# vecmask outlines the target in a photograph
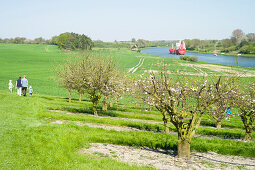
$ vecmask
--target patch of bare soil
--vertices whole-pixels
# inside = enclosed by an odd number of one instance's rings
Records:
[[[198,71],[197,73],[185,72],[180,72],[180,74],[185,75],[189,75],[204,76],[208,76],[208,74],[199,69],[194,69]],[[144,70],[144,72],[157,74],[158,73],[160,72],[157,70]],[[169,71],[165,72],[168,74],[173,74],[173,72]]]
[[[75,124],[79,126],[86,126],[94,128],[100,128],[108,130],[124,131],[143,131],[145,130],[140,130],[135,128],[127,127],[120,126],[108,125],[103,124],[91,123],[85,123],[78,121],[73,121],[61,120],[57,120],[54,122],[50,122],[54,124],[59,124],[70,123]]]
[[[152,166],[158,169],[238,169],[242,168],[249,169],[255,169],[255,160],[250,158],[246,158],[235,156],[229,156],[221,155],[214,153],[200,153],[192,152],[190,161],[185,159],[176,157],[174,151],[170,150],[164,151],[166,150],[153,150],[149,148],[136,148],[128,146],[124,146],[109,144],[96,143],[92,143],[90,148],[84,148],[79,151],[80,154],[92,154],[100,156],[108,156],[113,159],[121,162],[125,162],[131,164],[135,164],[141,166],[145,165],[146,166]]]
[[[204,68],[219,72],[225,72],[238,75],[238,76],[243,77],[255,77],[255,71],[249,71],[243,72],[235,70],[230,67],[226,66],[215,65],[207,64],[194,64],[184,63],[180,65],[184,66],[188,66],[191,67],[195,69],[198,69],[197,71],[202,71],[198,68]]]
[[[211,69],[209,70],[220,72],[224,75],[233,74],[234,74],[241,77],[255,77],[255,71],[250,71],[252,70],[246,71],[239,71],[235,70],[230,67],[226,66],[215,65],[207,64],[195,64],[183,63],[180,65],[191,67],[197,71],[198,72],[180,72],[180,74],[187,75],[205,76],[208,76],[208,74],[202,70],[200,69],[202,68]],[[150,73],[154,73],[156,74],[160,71],[156,70],[144,70],[144,72]],[[172,72],[168,71],[167,70],[167,74],[173,74]]]

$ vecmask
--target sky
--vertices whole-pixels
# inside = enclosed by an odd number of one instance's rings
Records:
[[[230,37],[234,29],[241,29],[246,33],[255,33],[255,0],[88,0],[0,0],[0,38],[5,38],[24,37],[31,39],[42,37],[48,40],[53,36],[66,32],[73,32],[87,35],[93,40],[99,40],[111,42],[116,40],[119,41],[131,40],[132,38],[150,40],[171,40],[192,39],[196,38],[203,39],[222,39]]]

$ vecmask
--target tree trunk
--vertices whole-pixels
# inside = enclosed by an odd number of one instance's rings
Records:
[[[164,121],[165,133],[169,133],[170,132],[169,129],[167,120],[162,120]]]
[[[82,99],[82,93],[79,93],[79,100],[81,103]]]
[[[246,129],[246,131],[244,139],[245,141],[249,141],[252,140],[253,136],[252,135],[252,129],[253,131],[252,126],[250,126],[252,127],[248,126],[244,128]]]
[[[165,133],[169,133],[168,121],[166,117],[165,113],[163,113],[163,118],[162,118],[164,123],[165,131]]]
[[[186,140],[178,139],[178,157],[183,158],[191,159],[190,158],[190,144],[188,140]]]
[[[71,90],[68,90],[69,96],[69,103],[71,103]]]
[[[113,103],[111,98],[110,103],[110,107],[113,107]]]
[[[252,140],[253,136],[252,138],[252,133],[250,133],[246,132],[245,135],[244,139],[245,141],[249,141]]]
[[[93,111],[95,116],[98,116],[97,109],[97,103],[94,102],[93,105]]]
[[[118,105],[119,100],[118,96],[116,100],[116,105]]]
[[[149,105],[149,109],[147,110],[152,111],[152,105]]]
[[[107,96],[104,96],[103,104],[102,109],[103,111],[107,111]]]
[[[221,120],[218,119],[216,123],[216,128],[219,129],[221,128]]]
[[[247,117],[243,115],[241,115],[241,118],[243,122],[245,129],[246,133],[245,134],[244,140],[248,141],[251,140],[252,140],[253,136],[252,138],[253,125],[252,127],[254,120],[250,118],[250,120],[248,123]]]

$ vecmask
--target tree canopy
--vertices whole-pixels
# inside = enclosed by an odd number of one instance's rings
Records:
[[[91,50],[94,45],[92,40],[87,36],[83,34],[80,35],[80,34],[65,32],[67,33],[63,33],[58,36],[56,36],[52,37],[52,44],[58,45],[60,49],[68,49],[73,50],[77,49],[86,50]]]

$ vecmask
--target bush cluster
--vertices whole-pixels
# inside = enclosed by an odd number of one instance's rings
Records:
[[[180,56],[180,59],[183,60],[197,62],[198,61],[198,57],[196,56],[191,57],[187,56]]]

